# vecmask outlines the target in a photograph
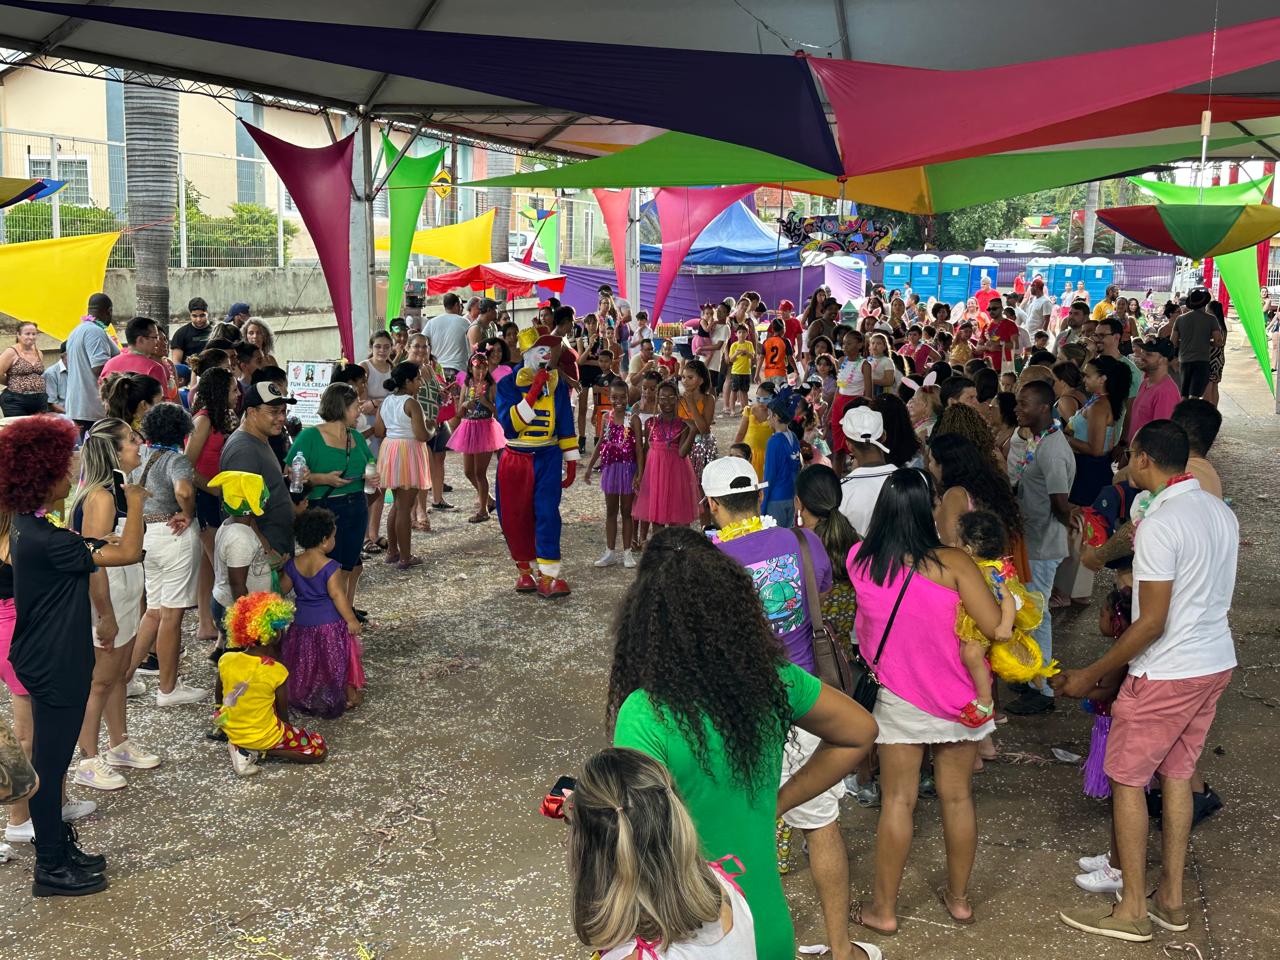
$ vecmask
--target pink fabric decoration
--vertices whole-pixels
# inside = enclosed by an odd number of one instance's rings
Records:
[[[350,222],[354,133],[335,143],[319,148],[300,147],[275,137],[245,122],[245,127],[283,182],[312,238],[330,294],[337,322],[343,358],[352,363],[355,357],[352,316],[350,245]]]
[[[661,188],[656,191],[656,200],[662,238],[660,271],[650,321],[655,324],[660,320],[662,308],[688,251],[708,224],[732,204],[755,191],[758,185],[741,185],[707,188]]]
[[[631,188],[621,190],[593,189],[593,193],[601,210],[610,243],[619,293],[622,298],[631,298],[626,283],[625,240],[628,223]]]
[[[856,61],[808,57],[808,63],[821,82],[837,118],[840,148],[847,175],[862,174],[933,162],[942,157],[977,156],[987,153],[987,144],[1206,81],[1210,75],[1213,34],[1208,32],[1178,39],[977,70],[944,71]],[[1280,18],[1271,18],[1217,30],[1214,72],[1219,77],[1273,62],[1280,42]],[[867,148],[865,130],[894,129],[905,110],[925,110],[930,137],[878,138],[873,148]],[[982,111],[981,122],[975,122],[975,104],[998,103],[998,109]],[[1124,64],[1125,83],[1115,82],[1116,64]],[[1044,134],[1060,139],[1060,131]]]

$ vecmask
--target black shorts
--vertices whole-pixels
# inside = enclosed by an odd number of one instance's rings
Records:
[[[730,392],[740,392],[745,393],[749,392],[751,385],[751,374],[730,374],[729,385]]]
[[[603,373],[603,369],[599,367],[579,363],[579,381],[580,385],[584,390],[597,384],[600,380]]]
[[[1181,393],[1184,398],[1197,397],[1202,397],[1210,381],[1210,361],[1182,361],[1181,365],[1182,387]]]
[[[222,504],[221,498],[201,490],[197,489],[195,495],[196,518],[201,530],[219,527],[223,521]]]
[[[5,417],[18,417],[45,413],[48,409],[47,394],[43,392],[31,393],[26,393],[5,389],[0,395],[0,409]]]
[[[451,431],[447,423],[438,423],[435,435],[427,444],[429,452],[439,454],[445,453],[448,449],[447,444],[451,435]]]

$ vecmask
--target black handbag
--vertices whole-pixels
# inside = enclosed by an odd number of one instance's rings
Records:
[[[860,650],[850,663],[853,676],[853,690],[850,695],[852,699],[869,712],[873,711],[881,686],[872,669],[879,661],[908,586],[914,574],[914,568],[909,568],[884,630],[883,635],[875,655],[869,665]]]
[[[796,528],[794,532],[797,538],[805,582],[804,586],[813,638],[812,643],[815,665],[815,672],[819,679],[849,696],[854,693],[854,676],[849,662],[839,641],[835,628],[823,618],[817,582],[809,544],[802,529]]]

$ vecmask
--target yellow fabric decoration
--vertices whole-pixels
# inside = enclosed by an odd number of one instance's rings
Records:
[[[265,481],[261,475],[242,471],[222,471],[209,480],[209,486],[216,488],[220,487],[224,504],[233,514],[242,515],[251,512],[256,516],[262,516],[266,494]]]
[[[65,340],[84,315],[89,297],[103,290],[107,260],[121,233],[114,232],[0,245],[0,311],[19,320],[36,323],[43,332],[58,340]]]
[[[413,253],[437,257],[461,268],[466,268],[490,261],[493,230],[497,208],[492,208],[483,214],[468,221],[415,232],[411,248]],[[390,251],[390,237],[380,237],[375,240],[375,249],[383,251]]]

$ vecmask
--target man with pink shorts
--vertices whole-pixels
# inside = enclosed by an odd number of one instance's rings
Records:
[[[1154,496],[1137,499],[1132,512],[1136,522],[1132,623],[1107,654],[1089,666],[1053,677],[1053,687],[1066,696],[1087,697],[1105,675],[1127,665],[1127,674],[1114,701],[1104,769],[1112,783],[1114,848],[1123,878],[1123,898],[1116,906],[1060,912],[1062,922],[1084,932],[1132,942],[1151,941],[1153,924],[1171,932],[1185,932],[1189,925],[1183,894],[1183,876],[1193,811],[1191,782],[1220,698],[1237,663],[1228,618],[1236,575],[1240,527],[1231,509],[1186,472],[1190,444],[1183,428],[1167,419],[1149,422],[1132,439],[1129,481]],[[1145,871],[1148,824],[1145,788],[1158,773],[1162,786],[1163,809],[1162,878],[1148,898]]]

